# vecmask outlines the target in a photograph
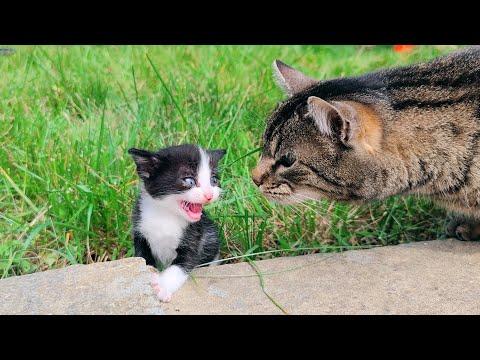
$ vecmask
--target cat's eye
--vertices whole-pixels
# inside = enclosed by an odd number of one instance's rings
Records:
[[[211,185],[214,186],[218,186],[219,182],[219,180],[214,174],[211,178]]]
[[[182,179],[183,183],[184,186],[190,188],[196,186],[196,182],[194,178],[190,177],[187,177]]]
[[[285,167],[289,167],[293,165],[295,163],[296,159],[291,153],[287,153],[287,154],[280,156],[282,157],[278,160],[278,164],[283,166]]]

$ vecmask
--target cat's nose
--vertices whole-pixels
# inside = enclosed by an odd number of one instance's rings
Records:
[[[209,192],[205,193],[204,192],[204,197],[208,202],[212,200],[213,196],[213,193]]]
[[[257,165],[251,172],[251,176],[253,181],[257,186],[261,186],[269,176],[269,175],[272,171],[275,162],[274,159],[268,156],[264,156],[262,155]]]
[[[262,176],[262,171],[257,167],[252,170],[251,174],[253,182],[258,186],[260,186],[261,185],[263,181]]]

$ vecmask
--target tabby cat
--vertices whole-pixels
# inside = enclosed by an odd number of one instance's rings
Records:
[[[431,62],[373,72],[361,76],[321,81],[314,80],[278,60],[274,62],[274,69],[278,82],[288,95],[288,99],[279,104],[268,120],[263,139],[263,151],[257,167],[252,171],[252,179],[266,197],[276,202],[289,203],[322,198],[357,203],[363,203],[396,195],[418,194],[428,196],[454,214],[447,228],[448,235],[464,240],[480,238],[480,47],[471,47],[436,59]]]

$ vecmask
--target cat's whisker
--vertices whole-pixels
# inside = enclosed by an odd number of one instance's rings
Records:
[[[299,216],[303,216],[305,214],[303,213],[301,208],[297,207],[294,205],[288,207],[288,210],[293,212],[297,215]]]
[[[320,209],[316,209],[309,205],[304,203],[305,202],[301,202],[297,204],[299,204],[316,213],[316,214],[320,213]],[[332,218],[338,220],[344,220],[346,219],[342,217],[335,213],[331,212],[325,214]],[[349,214],[352,209],[352,208],[348,209],[336,209],[336,211],[340,211],[341,213],[345,215],[349,215]],[[302,194],[296,194],[296,196],[300,195],[305,197],[309,200],[316,200]],[[359,209],[355,209],[356,212]],[[297,198],[297,199],[301,200],[298,198]]]
[[[297,200],[299,200],[298,204],[307,208],[313,211],[317,211],[317,209],[313,208],[313,206],[304,202],[307,200],[314,200],[313,198],[303,197],[303,200],[300,196],[299,198],[298,196],[303,194],[297,194],[295,195],[291,195]]]
[[[319,200],[312,197],[308,196],[304,194],[298,193],[297,193],[294,195],[298,197],[299,195],[300,197],[305,199],[307,200],[311,200],[316,202],[320,201]]]
[[[299,215],[303,216],[306,214],[302,211],[310,211],[316,213],[318,213],[319,212],[315,209],[311,207],[306,204],[301,202],[302,200],[298,198],[295,199],[300,201],[294,204],[289,207],[290,210],[293,211]]]

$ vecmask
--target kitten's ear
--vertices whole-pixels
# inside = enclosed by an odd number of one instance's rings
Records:
[[[132,156],[137,168],[137,172],[140,178],[144,180],[148,179],[152,174],[155,169],[161,164],[161,160],[156,154],[149,151],[133,148],[132,148],[127,151]]]
[[[310,96],[307,101],[309,114],[314,120],[317,127],[322,134],[333,137],[334,136],[339,138],[343,143],[347,144],[354,134],[357,125],[355,113],[353,107],[345,105],[336,104],[336,106],[320,98],[314,96]]]
[[[214,164],[218,164],[218,163],[223,157],[226,153],[226,150],[224,149],[216,149],[214,150],[207,150],[207,152],[210,158]]]
[[[319,82],[318,81],[308,77],[299,71],[287,65],[279,60],[275,60],[273,64],[274,75],[278,84],[284,91],[288,96],[292,96],[297,93],[302,91],[311,86]]]

